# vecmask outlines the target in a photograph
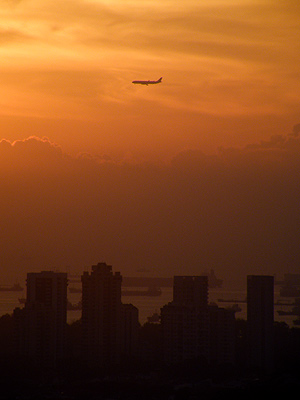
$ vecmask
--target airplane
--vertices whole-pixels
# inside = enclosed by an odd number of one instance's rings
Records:
[[[162,79],[162,77],[156,81],[150,81],[152,80],[145,81],[141,81],[137,80],[131,82],[134,84],[140,84],[144,85],[155,84],[161,83]]]

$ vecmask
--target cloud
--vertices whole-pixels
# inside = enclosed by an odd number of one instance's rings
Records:
[[[6,167],[10,167],[14,162],[22,168],[27,167],[36,167],[38,168],[42,165],[51,168],[51,163],[62,158],[62,150],[60,146],[52,142],[47,137],[40,138],[35,136],[31,136],[23,140],[18,140],[11,142],[7,140],[3,139],[0,142],[0,154],[2,166],[6,162]]]
[[[18,15],[6,13],[5,17],[19,28],[19,35],[35,37],[36,41],[50,48],[54,45],[69,50],[76,47],[79,55],[83,50],[80,45],[98,50],[111,48],[123,53],[134,49],[146,53],[155,55],[170,52],[185,54],[189,53],[198,57],[215,57],[221,59],[231,58],[242,61],[262,62],[269,64],[278,61],[284,48],[285,40],[290,37],[291,31],[288,25],[288,19],[293,15],[288,12],[292,5],[282,5],[275,7],[267,2],[260,4],[242,4],[235,2],[225,5],[221,3],[213,4],[209,6],[189,1],[184,8],[157,1],[145,4],[140,8],[134,2],[130,5],[123,6],[118,3],[72,1],[63,3],[56,1],[45,1],[42,5],[35,0],[20,3]],[[285,30],[280,31],[277,35],[278,25],[273,29],[272,18],[277,17],[279,12]],[[292,50],[292,40],[289,46],[285,46],[286,51]]]
[[[29,35],[19,30],[15,29],[0,29],[0,44],[1,46],[17,42],[20,42],[31,41],[33,38]]]
[[[0,6],[0,20],[3,26],[0,38],[2,57],[1,75],[5,78],[2,87],[2,114],[57,118],[79,118],[86,120],[96,119],[101,122],[117,112],[120,116],[126,106],[134,117],[139,117],[139,103],[145,99],[168,111],[167,109],[221,116],[228,115],[280,115],[286,120],[288,114],[292,120],[298,111],[298,77],[299,53],[297,49],[299,30],[296,23],[293,3],[276,2],[275,6],[268,1],[257,2],[217,1],[206,4],[189,0],[184,5],[163,1],[144,2],[142,7],[136,0],[124,5],[114,1],[89,1],[75,0],[70,2],[26,0],[18,3],[17,7]],[[157,74],[166,76],[163,88],[147,93],[130,88],[130,83],[136,76],[149,77]],[[118,110],[112,109],[112,105],[120,105]]]
[[[293,127],[293,134],[281,135],[274,135],[268,140],[261,140],[261,142],[249,144],[241,148],[220,148],[220,155],[228,160],[231,159],[234,163],[238,160],[242,161],[245,159],[264,166],[271,165],[280,165],[283,167],[292,166],[292,165],[298,168],[298,163],[300,160],[300,141],[298,137],[299,127],[299,123]]]
[[[68,265],[75,271],[81,272],[84,267],[101,260],[111,263],[124,274],[130,274],[142,266],[158,274],[167,276],[177,273],[195,274],[212,267],[226,280],[229,276],[242,278],[248,273],[275,273],[279,275],[286,271],[295,271],[300,263],[299,244],[299,218],[300,138],[286,134],[239,148],[226,148],[211,157],[196,149],[191,149],[178,153],[170,164],[156,165],[149,163],[116,162],[111,157],[84,153],[76,157],[69,156],[56,144],[45,138],[32,137],[12,143],[4,139],[0,143],[1,162],[6,159],[6,169],[1,168],[0,173],[1,196],[0,203],[1,232],[0,239],[3,246],[1,253],[2,272],[8,276],[19,276],[30,270],[45,268],[63,269]],[[24,253],[28,256],[24,262]]]
[[[300,132],[300,124],[296,124],[295,126],[294,124],[293,130],[293,134],[296,136],[298,136]]]

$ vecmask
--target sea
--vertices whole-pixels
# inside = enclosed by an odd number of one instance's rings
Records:
[[[246,287],[234,287],[225,283],[221,288],[209,288],[209,303],[213,303],[224,308],[231,307],[237,303],[240,308],[235,314],[236,318],[247,320]],[[172,301],[173,293],[173,288],[161,288],[162,293],[158,296],[122,296],[122,302],[126,304],[132,304],[138,308],[139,312],[139,321],[141,325],[147,322],[149,317],[156,313],[160,314],[160,309],[166,304]],[[274,317],[275,321],[287,323],[289,327],[296,327],[293,321],[298,318],[294,315],[279,315],[277,311],[291,311],[295,298],[289,297],[281,297],[279,291],[280,287],[275,286],[274,293]],[[18,307],[21,308],[25,306],[19,301],[26,296],[26,291],[24,287],[24,290],[19,292],[0,292],[0,316],[7,314],[12,314],[14,309]],[[69,310],[67,316],[68,324],[81,318],[81,310]],[[81,293],[68,293],[68,300],[73,304],[77,304],[81,298]]]

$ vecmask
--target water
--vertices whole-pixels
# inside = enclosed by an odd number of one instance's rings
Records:
[[[137,307],[139,311],[139,320],[141,324],[147,323],[147,318],[156,312],[160,313],[160,308],[172,300],[173,296],[173,288],[161,288],[162,292],[161,296],[122,296],[122,303],[130,303]],[[247,292],[246,288],[238,289],[227,286],[220,288],[214,288],[209,290],[209,302],[216,303],[220,307],[229,307],[236,303],[240,306],[241,311],[236,313],[236,318],[247,319],[247,305],[246,300]],[[287,323],[290,327],[294,326],[293,322],[296,318],[296,316],[282,316],[277,313],[278,310],[282,310],[286,311],[291,310],[292,306],[280,305],[274,305],[274,317],[275,321]],[[295,298],[282,298],[279,294],[279,289],[275,285],[274,295],[275,303],[279,300],[289,302],[293,302]],[[81,312],[79,311],[68,311],[68,320],[69,322],[80,318]],[[81,295],[76,293],[77,294],[69,294],[69,300],[73,303],[77,303],[80,299]],[[240,300],[236,302],[220,302],[219,299],[229,300],[231,299]]]
[[[161,296],[122,296],[122,303],[130,303],[137,307],[139,311],[139,320],[141,324],[147,323],[147,318],[156,312],[160,313],[160,308],[172,300],[173,294],[173,288],[162,288],[162,292]],[[241,307],[241,311],[236,313],[236,318],[247,319],[247,305],[245,301],[246,297],[246,289],[236,289],[224,286],[223,288],[215,288],[209,290],[209,302],[213,302],[217,303],[219,307],[229,307],[236,303]],[[25,290],[22,292],[0,292],[0,316],[6,314],[11,314],[16,307],[24,307],[20,304],[19,299],[25,296]],[[274,305],[274,320],[280,322],[286,322],[290,327],[294,326],[293,321],[297,318],[294,316],[278,315],[277,310],[291,310],[292,306],[280,305]],[[74,311],[68,311],[68,323],[77,320],[81,317],[81,310],[76,310]],[[282,301],[293,302],[295,298],[283,298],[279,296],[279,288],[275,287],[274,295],[275,299],[275,304],[279,299]],[[77,303],[81,297],[81,293],[69,293],[68,296],[71,303]],[[220,302],[219,299],[225,299],[239,300],[235,302]]]
[[[161,296],[122,296],[122,303],[127,304],[132,304],[139,309],[139,320],[142,325],[147,321],[147,317],[151,315],[156,312],[160,313],[160,308],[172,300],[173,294],[173,288],[162,288],[162,292]],[[68,322],[79,319],[81,315],[81,311],[68,311]],[[77,303],[81,297],[81,293],[72,293],[68,295],[70,303]]]

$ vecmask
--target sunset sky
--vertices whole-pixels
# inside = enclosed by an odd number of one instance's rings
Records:
[[[1,41],[1,92],[0,125],[3,137],[10,140],[22,139],[29,135],[46,136],[63,146],[64,150],[74,154],[83,151],[121,155],[128,153],[137,157],[171,156],[185,148],[199,148],[209,152],[215,151],[220,145],[240,145],[286,131],[300,120],[299,99],[300,29],[299,24],[300,6],[297,0],[214,0],[210,1],[194,0],[179,1],[171,0],[132,1],[102,0],[3,0],[0,7]],[[157,79],[163,75],[163,84],[153,87],[138,87],[131,84],[133,79]]]
[[[233,262],[236,273],[247,255],[248,273],[263,254],[265,270],[271,272],[274,263],[290,258],[289,268],[293,269],[300,259],[296,226],[299,194],[296,183],[299,171],[300,150],[297,125],[300,121],[300,4],[298,0],[138,0],[121,1],[113,0],[2,0],[0,7],[0,130],[1,199],[0,203],[2,280],[9,269],[11,278],[27,270],[74,265],[79,271],[82,265],[104,261],[129,274],[144,264],[153,271],[155,264],[162,275],[181,271],[181,266],[186,262],[186,273],[196,273],[206,266],[215,268],[220,276]],[[150,86],[132,85],[132,80],[157,79],[162,76],[162,84]],[[280,248],[283,238],[289,244]],[[268,234],[279,235],[271,240]]]

